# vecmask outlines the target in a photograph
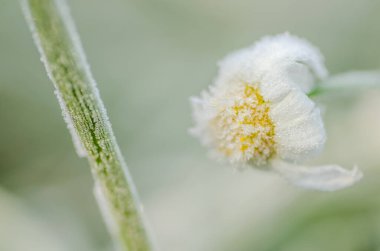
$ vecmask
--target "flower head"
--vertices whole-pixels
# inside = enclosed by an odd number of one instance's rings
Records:
[[[335,165],[316,167],[306,167],[295,164],[308,159],[317,154],[323,149],[326,140],[326,136],[322,118],[318,107],[307,95],[315,86],[317,81],[327,77],[327,71],[324,65],[322,56],[318,50],[305,40],[286,34],[270,37],[265,37],[252,46],[229,55],[219,65],[219,73],[213,85],[199,97],[192,97],[193,115],[195,125],[191,130],[192,134],[200,139],[202,143],[210,148],[213,155],[220,159],[224,159],[232,164],[240,166],[269,166],[281,173],[291,181],[305,187],[323,190],[335,190],[352,184],[362,176],[358,170],[348,171]]]

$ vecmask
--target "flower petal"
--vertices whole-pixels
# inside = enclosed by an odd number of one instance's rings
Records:
[[[363,175],[361,171],[356,167],[351,170],[344,169],[338,165],[330,165],[316,166],[314,167],[299,165],[279,160],[272,161],[273,168],[288,180],[292,183],[298,186],[309,189],[324,191],[333,191],[341,189],[348,187],[352,185],[361,179]]]
[[[320,112],[313,101],[308,98],[304,93],[296,89],[292,89],[288,95],[281,101],[273,105],[270,113],[276,127],[276,134],[275,139],[278,148],[277,152],[280,158],[293,161],[302,161],[313,156],[321,151],[325,143],[326,137],[322,119]]]
[[[219,71],[218,76],[215,81],[215,85],[219,86],[224,85],[232,85],[237,82],[258,83],[269,82],[270,86],[263,89],[263,94],[267,99],[274,100],[283,93],[272,92],[272,87],[276,84],[283,82],[291,82],[292,85],[297,87],[306,93],[310,92],[314,87],[315,83],[314,79],[324,79],[328,74],[324,64],[324,59],[318,49],[305,40],[286,33],[273,36],[268,36],[263,38],[249,47],[237,51],[230,54],[219,63]]]

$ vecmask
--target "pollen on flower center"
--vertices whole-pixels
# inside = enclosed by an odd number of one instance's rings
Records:
[[[232,162],[237,162],[244,163],[251,161],[257,165],[262,165],[266,163],[269,158],[275,154],[275,142],[274,138],[275,132],[275,126],[269,115],[270,107],[270,103],[263,98],[257,85],[252,85],[243,83],[235,86],[227,92],[223,99],[219,101],[221,105],[217,115],[211,122],[211,126],[215,134],[217,150],[226,156]]]

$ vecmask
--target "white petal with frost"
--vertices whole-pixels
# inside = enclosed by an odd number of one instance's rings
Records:
[[[316,106],[314,102],[307,97],[304,93],[297,90],[293,90],[280,102],[272,105],[271,116],[276,126],[276,131],[275,140],[277,143],[277,152],[280,158],[291,160],[301,160],[306,159],[320,152],[324,145],[326,138],[325,131],[320,111]]]
[[[310,166],[299,165],[279,160],[274,160],[272,163],[274,169],[292,183],[296,185],[301,187],[315,190],[326,191],[333,191],[345,188],[350,186],[354,184],[362,178],[362,173],[356,166],[351,170],[344,169],[338,165],[334,165]]]
[[[234,81],[261,82],[267,77],[276,75],[287,82],[291,81],[305,92],[310,91],[314,85],[314,79],[324,79],[327,75],[327,71],[324,65],[324,60],[319,50],[303,39],[285,33],[280,35],[264,37],[256,43],[249,47],[230,54],[219,63],[219,73],[216,81],[216,85],[233,84]]]

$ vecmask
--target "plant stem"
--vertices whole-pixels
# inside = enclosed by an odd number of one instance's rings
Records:
[[[24,12],[41,56],[42,61],[50,79],[54,84],[64,117],[72,134],[73,139],[79,154],[88,158],[95,181],[97,198],[101,208],[105,210],[104,214],[111,232],[118,241],[122,250],[135,251],[144,251],[153,250],[152,244],[147,233],[142,214],[142,208],[137,196],[135,188],[114,136],[103,104],[88,65],[73,22],[65,2],[60,0],[24,0],[23,4]]]
[[[323,82],[318,84],[308,95],[308,96],[313,98],[319,96],[326,94],[337,94],[350,92],[355,93],[358,91],[364,90],[372,88],[380,88],[380,71],[357,71],[355,72],[349,72],[337,75],[330,78]]]

